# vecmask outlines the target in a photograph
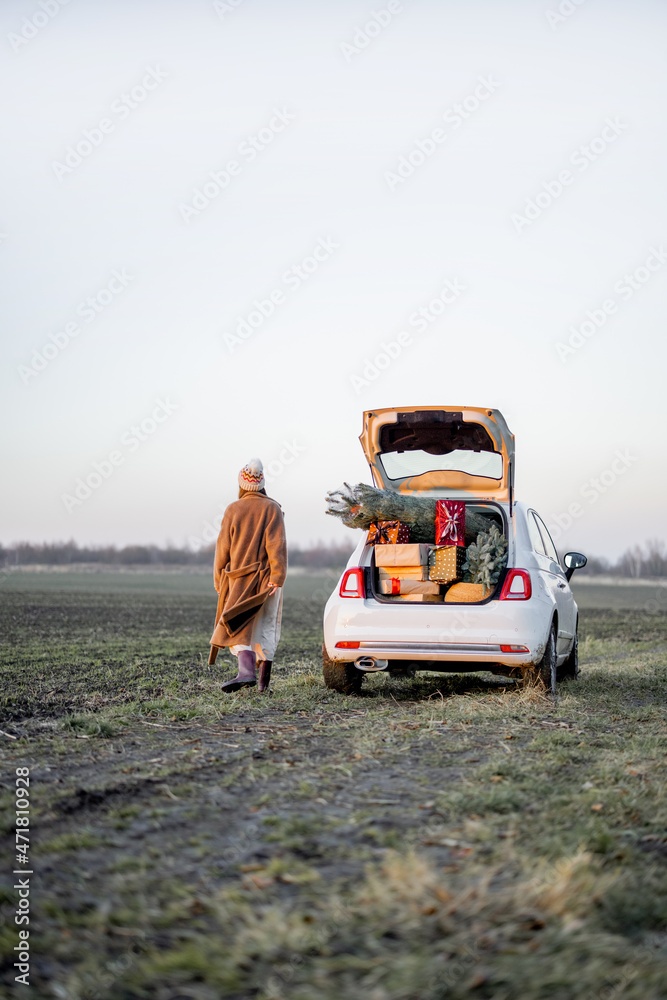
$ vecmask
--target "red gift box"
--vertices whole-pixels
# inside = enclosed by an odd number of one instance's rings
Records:
[[[378,521],[371,523],[367,538],[367,544],[401,544],[409,542],[409,527],[399,521]]]
[[[436,500],[436,545],[448,545],[465,546],[465,503],[461,501]]]

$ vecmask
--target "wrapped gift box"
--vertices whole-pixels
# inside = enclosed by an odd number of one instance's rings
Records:
[[[377,521],[370,524],[367,539],[368,544],[382,545],[387,544],[400,544],[409,542],[409,527],[399,521]]]
[[[436,603],[444,603],[444,599],[441,595],[419,594],[407,594],[396,598],[396,600],[411,602]]]
[[[435,539],[436,545],[453,545],[465,548],[465,503],[461,501],[436,500],[436,534]]]
[[[428,581],[430,576],[427,565],[418,565],[416,566],[380,567],[378,571],[380,582],[394,578],[401,580]]]
[[[380,592],[385,595],[407,595],[416,594],[439,595],[440,591],[440,586],[436,583],[428,581],[392,577],[380,580]]]
[[[430,546],[423,543],[414,543],[412,544],[386,544],[377,547],[375,551],[375,562],[377,567],[392,567],[427,566]]]
[[[433,546],[429,554],[429,568],[428,579],[438,583],[448,583],[461,578],[463,564],[466,558],[466,550],[457,545]]]

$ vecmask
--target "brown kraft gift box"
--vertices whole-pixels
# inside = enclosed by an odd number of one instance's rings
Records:
[[[392,567],[427,566],[430,546],[424,543],[409,543],[407,544],[396,544],[376,546],[375,551],[375,562],[377,567]]]
[[[380,582],[394,578],[400,580],[429,581],[428,568],[425,566],[398,566],[394,567],[381,567],[377,570]]]

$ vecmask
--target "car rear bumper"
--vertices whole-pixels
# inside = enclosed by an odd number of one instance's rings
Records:
[[[384,643],[380,641],[362,641],[357,649],[326,649],[331,660],[352,661],[362,656],[379,659],[411,661],[449,662],[462,664],[485,663],[496,665],[515,666],[527,665],[535,662],[536,654],[530,650],[524,653],[506,653],[501,650],[501,644],[487,644],[471,643],[467,644],[425,643]]]
[[[543,655],[548,629],[548,620],[543,604],[533,598],[529,601],[492,601],[484,605],[456,606],[425,604],[412,604],[404,607],[388,606],[372,599],[348,600],[333,596],[325,610],[324,635],[327,654],[331,660],[353,662],[360,657],[372,657],[380,660],[426,662],[520,666],[538,662]],[[504,652],[501,646],[525,646],[526,652]],[[355,643],[354,648],[340,648],[339,643]]]

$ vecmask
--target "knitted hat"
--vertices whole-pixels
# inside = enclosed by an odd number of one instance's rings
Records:
[[[254,492],[259,491],[265,487],[265,481],[263,471],[263,466],[261,460],[257,458],[253,458],[245,465],[239,474],[238,479],[239,486],[246,491]]]

